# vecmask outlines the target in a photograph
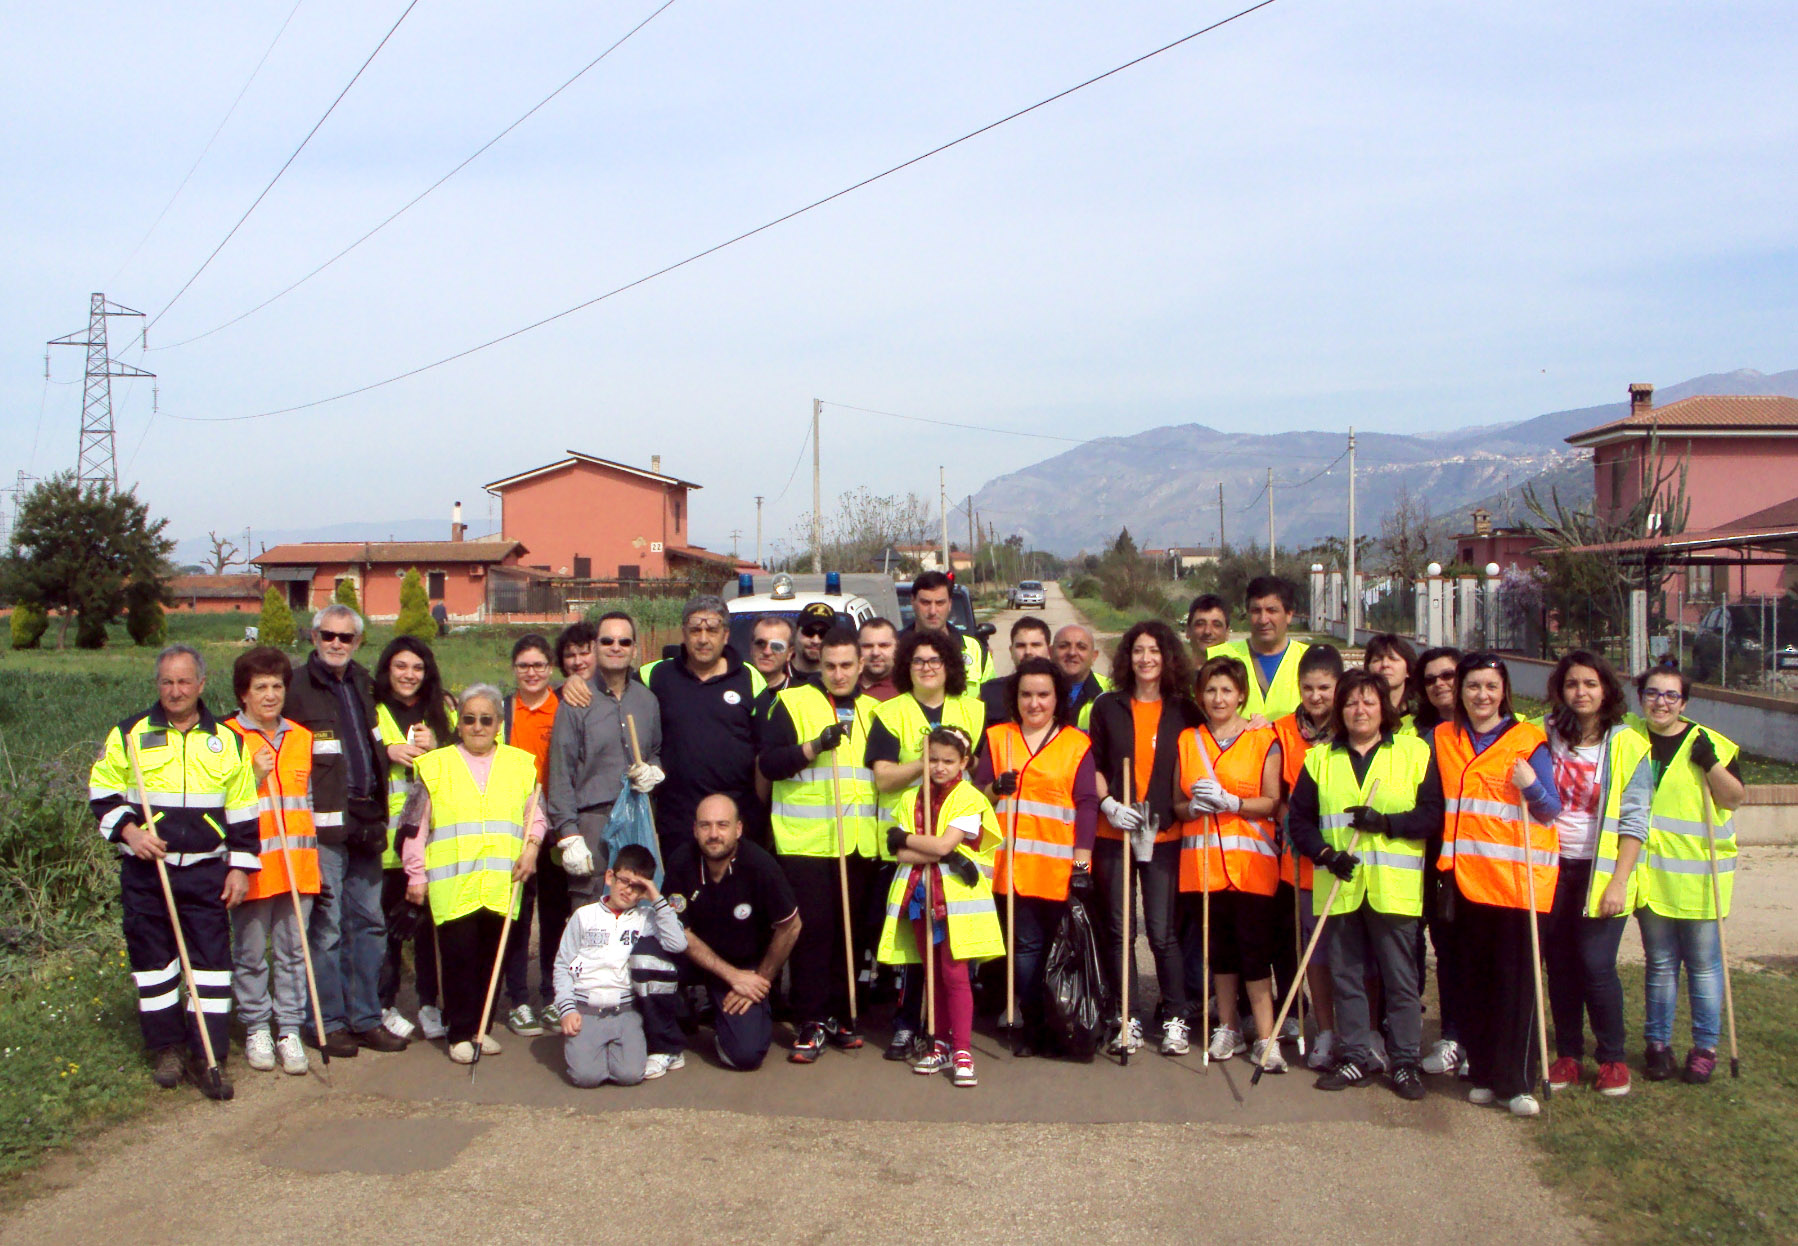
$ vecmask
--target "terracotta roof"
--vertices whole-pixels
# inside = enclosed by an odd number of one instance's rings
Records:
[[[168,583],[169,591],[177,597],[258,598],[262,596],[261,577],[254,574],[186,574],[172,577]]]
[[[578,452],[570,449],[567,458],[495,481],[483,486],[486,491],[499,491],[516,486],[538,476],[579,463],[584,463],[617,471],[664,484],[678,485],[690,489],[701,489],[698,484]]]
[[[1648,431],[1652,427],[1665,431],[1739,430],[1750,431],[1761,429],[1798,432],[1798,398],[1770,395],[1699,395],[1631,414],[1625,418],[1571,435],[1565,439],[1575,446],[1602,439]]]
[[[724,565],[735,569],[738,563],[737,559],[730,555],[721,554],[698,547],[673,545],[667,548],[667,556]]]
[[[520,541],[493,541],[335,542],[301,542],[284,544],[269,548],[251,560],[259,566],[317,565],[336,563],[500,563],[515,552],[522,553],[526,549]]]
[[[1721,526],[1722,531],[1763,531],[1780,528],[1798,527],[1798,496],[1753,513]]]

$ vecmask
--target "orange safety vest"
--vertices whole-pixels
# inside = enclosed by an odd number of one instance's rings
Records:
[[[1075,834],[1074,784],[1080,765],[1090,753],[1090,739],[1075,727],[1059,727],[1033,755],[1019,725],[1005,722],[987,729],[987,747],[995,775],[1018,770],[1018,792],[997,802],[995,812],[1003,833],[1009,836],[1015,809],[1018,895],[1058,901],[1067,899],[1073,865]],[[1003,845],[995,858],[994,891],[1002,896],[1010,892],[1011,862]]]
[[[1303,770],[1309,744],[1299,730],[1298,718],[1303,708],[1293,714],[1285,716],[1274,722],[1273,729],[1281,749],[1283,795],[1289,799]],[[1289,841],[1280,859],[1280,881],[1307,891],[1313,888],[1314,866],[1310,859],[1299,854]]]
[[[1499,907],[1529,909],[1529,882],[1524,873],[1523,797],[1511,779],[1513,766],[1547,742],[1542,728],[1519,720],[1483,752],[1475,755],[1469,735],[1453,720],[1438,725],[1433,740],[1446,803],[1438,870],[1452,871],[1460,893],[1471,901]],[[1535,912],[1550,911],[1558,875],[1558,837],[1553,823],[1534,823],[1528,846],[1534,862]]]
[[[258,787],[260,849],[260,870],[250,876],[245,900],[257,900],[286,895],[290,888],[282,849],[283,828],[288,854],[293,861],[296,890],[303,895],[316,895],[320,890],[318,851],[310,798],[313,738],[311,730],[286,720],[279,747],[275,751],[275,767]],[[246,760],[273,746],[267,736],[232,715],[224,724],[244,739]]]
[[[1179,891],[1203,891],[1207,873],[1200,853],[1210,854],[1209,881],[1211,891],[1232,890],[1273,897],[1280,881],[1275,824],[1271,818],[1250,818],[1238,813],[1207,814],[1180,824]],[[1246,799],[1263,797],[1262,778],[1268,752],[1279,743],[1273,729],[1244,730],[1228,748],[1220,750],[1207,725],[1183,731],[1179,743],[1179,782],[1181,793],[1190,793],[1195,782],[1212,774],[1228,792]]]

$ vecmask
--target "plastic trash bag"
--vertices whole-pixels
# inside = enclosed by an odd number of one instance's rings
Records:
[[[640,844],[650,851],[655,860],[654,881],[657,888],[661,887],[664,875],[662,858],[648,794],[635,791],[628,779],[623,783],[621,794],[614,802],[601,841],[603,856],[595,861],[596,872],[603,873],[620,847],[630,844]]]
[[[1104,974],[1093,920],[1085,902],[1077,895],[1070,895],[1066,910],[1058,922],[1046,953],[1044,984],[1044,1022],[1050,1036],[1063,1055],[1083,1062],[1092,1060],[1102,1041],[1106,1019],[1104,1011]]]

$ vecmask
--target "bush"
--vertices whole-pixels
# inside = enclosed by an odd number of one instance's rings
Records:
[[[1093,575],[1081,575],[1073,580],[1069,592],[1070,597],[1096,599],[1100,597],[1102,592],[1102,587],[1099,580]]]
[[[96,650],[104,647],[107,641],[107,631],[110,620],[103,615],[90,611],[84,611],[78,615],[76,642],[78,647],[85,649]]]
[[[21,957],[27,960],[84,942],[117,922],[118,881],[114,850],[96,832],[87,804],[89,748],[77,745],[42,761],[23,761],[0,778],[0,911],[7,915],[0,930],[0,969],[13,969]]]
[[[14,608],[11,620],[11,647],[16,650],[36,649],[48,625],[48,614],[39,606],[21,602]]]
[[[335,604],[346,606],[357,613],[363,620],[366,626],[366,619],[363,615],[354,581],[345,577],[337,581],[333,600]]]
[[[284,649],[292,647],[296,640],[296,631],[294,618],[281,590],[272,586],[266,590],[258,623],[258,642],[262,644]]]
[[[429,599],[417,568],[409,568],[403,577],[400,594],[400,612],[394,626],[394,636],[404,635],[428,642],[436,639],[438,635],[437,621],[431,616]]]
[[[148,594],[133,594],[128,604],[126,622],[128,632],[135,644],[141,646],[160,645],[166,641],[167,633],[165,610],[160,600]]]

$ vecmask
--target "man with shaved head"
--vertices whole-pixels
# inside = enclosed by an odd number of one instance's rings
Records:
[[[1092,702],[1111,685],[1106,678],[1092,668],[1099,655],[1093,631],[1084,624],[1070,623],[1056,631],[1053,643],[1053,658],[1068,680],[1070,715],[1082,731],[1089,728]]]

